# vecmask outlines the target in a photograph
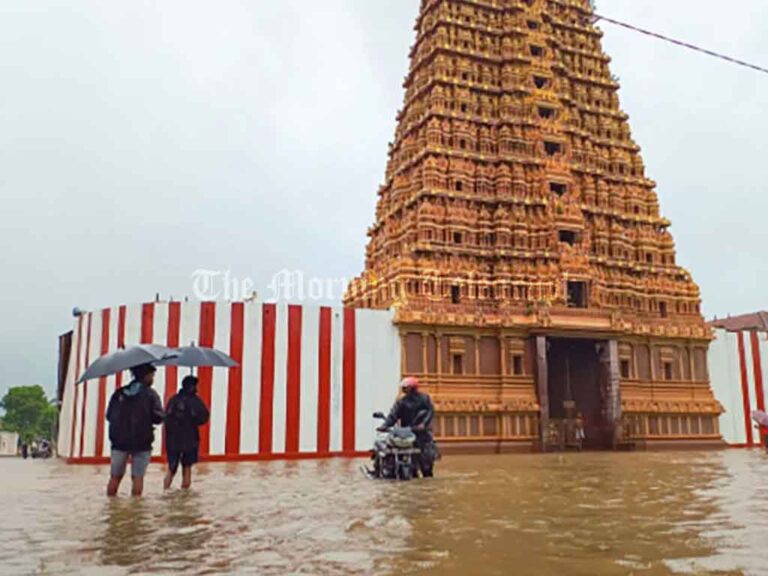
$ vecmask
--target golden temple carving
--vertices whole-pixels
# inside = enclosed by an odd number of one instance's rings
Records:
[[[404,373],[421,375],[433,386],[437,404],[444,413],[498,413],[499,423],[474,426],[478,434],[516,430],[522,438],[530,438],[529,424],[504,420],[505,414],[540,411],[530,338],[535,333],[592,335],[596,339],[616,339],[631,350],[621,363],[622,411],[630,413],[683,413],[715,415],[722,411],[708,389],[705,352],[711,335],[700,313],[700,291],[688,271],[678,265],[669,221],[661,215],[654,182],[647,177],[639,146],[633,141],[627,115],[620,109],[617,83],[601,44],[602,33],[595,25],[590,0],[422,0],[404,100],[369,236],[364,274],[350,283],[344,302],[353,307],[394,308],[403,337]],[[511,384],[507,341],[523,342],[525,370]],[[452,331],[480,339],[459,352],[447,346],[449,340],[416,335]],[[667,404],[654,400],[653,389],[664,380]],[[672,356],[660,356],[659,349],[671,343]]]

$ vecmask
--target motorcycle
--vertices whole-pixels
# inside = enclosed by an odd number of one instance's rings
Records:
[[[416,464],[413,458],[421,452],[416,446],[416,435],[410,427],[393,427],[383,431],[378,431],[371,453],[371,458],[373,465],[373,470],[363,466],[364,475],[372,479],[380,479],[408,481],[414,478],[417,472]],[[377,412],[372,417],[382,420],[387,419],[383,413]]]
[[[38,445],[32,447],[30,454],[33,459],[46,459],[52,457],[52,448],[49,442],[45,441],[41,441]]]

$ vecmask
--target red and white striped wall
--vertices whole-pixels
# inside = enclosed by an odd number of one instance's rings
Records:
[[[756,446],[760,444],[760,434],[751,420],[751,411],[756,410],[765,410],[768,403],[766,388],[768,381],[768,334],[755,331],[729,332],[718,328],[715,341],[711,345],[709,355],[709,368],[713,392],[727,411],[720,417],[720,427],[724,440],[729,444],[739,446]]]
[[[369,449],[374,439],[373,411],[387,411],[397,396],[401,365],[399,337],[390,312],[258,303],[184,303],[174,302],[124,306],[86,313],[76,319],[60,418],[58,452],[72,462],[97,462],[109,456],[110,447],[104,413],[110,397],[116,388],[127,383],[123,374],[75,385],[86,366],[103,354],[138,343],[211,346],[228,353],[241,364],[236,368],[199,368],[199,394],[211,411],[210,423],[201,429],[201,458],[209,460],[233,460],[318,457],[337,455],[355,455]],[[189,369],[170,367],[158,369],[153,387],[166,402],[178,389]],[[154,456],[162,456],[162,427],[156,429]]]

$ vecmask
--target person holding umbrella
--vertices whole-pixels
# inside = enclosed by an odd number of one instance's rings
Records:
[[[192,467],[198,462],[200,441],[199,428],[209,421],[209,409],[197,394],[198,378],[191,374],[183,379],[181,391],[170,399],[166,408],[165,438],[168,467],[164,482],[164,489],[170,488],[180,464],[182,468],[182,489],[186,490],[191,487],[192,477]],[[178,348],[173,356],[157,362],[157,366],[178,366],[193,369],[197,367],[217,367],[234,368],[239,364],[222,351],[211,348],[194,346],[194,342],[191,346]]]
[[[168,467],[164,482],[164,489],[170,489],[180,463],[182,468],[182,489],[187,490],[191,487],[192,479],[192,467],[198,462],[200,441],[199,434],[199,427],[205,425],[209,418],[209,410],[197,394],[198,378],[192,375],[184,377],[181,391],[171,398],[166,406],[165,439]]]
[[[165,418],[162,402],[152,387],[157,366],[185,366],[189,367],[208,366],[235,367],[239,364],[222,352],[214,349],[191,346],[175,349],[155,344],[139,344],[126,348],[122,348],[98,358],[86,370],[77,382],[81,383],[130,370],[134,376],[131,383],[117,390],[111,397],[107,411],[106,418],[109,423],[109,436],[111,444],[111,472],[107,490],[108,497],[115,496],[126,471],[128,460],[132,465],[132,494],[139,497],[143,491],[143,479],[150,461],[154,439],[154,426],[162,423]],[[179,454],[178,459],[182,466],[190,461],[190,455]],[[204,408],[206,422],[208,410],[196,395],[192,394]],[[202,412],[196,410],[193,420],[199,422]],[[193,383],[187,385],[188,390],[196,389],[196,378]],[[188,472],[190,480],[185,483],[188,488],[192,475]]]
[[[134,378],[129,384],[115,391],[110,400],[106,415],[109,426],[109,437],[111,444],[111,467],[110,478],[107,488],[107,496],[112,497],[116,496],[127,467],[128,460],[131,459],[132,495],[137,497],[142,495],[145,473],[150,462],[154,437],[154,426],[162,423],[164,419],[162,403],[156,391],[152,389],[156,368],[148,363],[129,368]]]

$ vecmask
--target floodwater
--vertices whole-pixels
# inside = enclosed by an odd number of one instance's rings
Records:
[[[103,495],[108,470],[104,467],[69,467],[59,462],[0,460],[0,574],[366,574],[557,575],[768,574],[768,457],[758,451],[732,451],[716,453],[625,454],[582,454],[494,457],[447,457],[439,466],[437,479],[400,484],[369,481],[358,472],[359,461],[201,465],[193,491],[161,493],[162,468],[153,465],[147,480],[147,496],[137,501],[125,496],[110,502]]]

